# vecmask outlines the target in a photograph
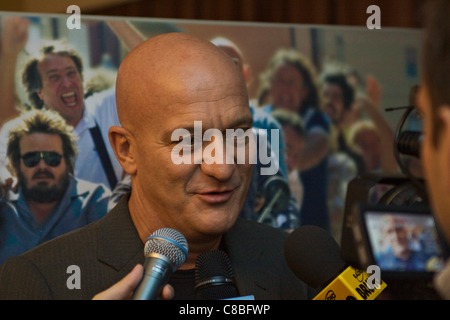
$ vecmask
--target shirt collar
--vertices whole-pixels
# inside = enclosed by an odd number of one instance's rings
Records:
[[[75,126],[74,132],[79,136],[86,130],[87,130],[96,126],[96,123],[93,114],[87,110],[86,105],[83,111],[83,115],[82,118],[76,127]]]

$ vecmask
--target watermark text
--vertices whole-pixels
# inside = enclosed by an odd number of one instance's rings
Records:
[[[173,163],[177,165],[182,164],[200,164],[204,163],[209,164],[243,164],[247,163],[256,164],[258,160],[263,165],[270,165],[267,167],[261,167],[261,175],[273,175],[277,173],[279,168],[279,142],[280,136],[279,129],[270,129],[270,148],[268,140],[268,130],[264,129],[248,129],[244,131],[243,129],[225,129],[225,138],[223,132],[217,129],[208,129],[203,134],[202,121],[194,121],[194,126],[193,130],[182,128],[177,129],[172,132],[171,141],[180,142],[172,149],[171,158]],[[210,142],[205,145],[204,142]]]
[[[71,30],[76,29],[81,29],[81,12],[80,8],[76,5],[70,5],[67,9],[66,13],[71,13],[72,15],[67,19],[66,24],[67,28]]]

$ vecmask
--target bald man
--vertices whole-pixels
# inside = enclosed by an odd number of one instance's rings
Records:
[[[191,163],[174,164],[171,151],[181,142],[194,141],[194,121],[201,121],[203,132],[213,128],[224,134],[227,129],[251,129],[252,121],[245,82],[239,70],[225,53],[209,42],[186,34],[174,33],[151,38],[134,49],[124,60],[119,70],[116,89],[117,109],[122,127],[110,127],[109,137],[116,156],[125,171],[131,176],[132,192],[124,196],[114,209],[102,219],[78,231],[65,235],[20,256],[7,260],[0,271],[0,299],[92,299],[123,299],[129,297],[142,278],[143,250],[145,240],[156,230],[167,227],[177,230],[186,237],[189,248],[189,256],[186,262],[170,279],[171,291],[162,295],[165,299],[171,295],[175,299],[195,299],[195,262],[198,255],[205,251],[221,249],[228,252],[240,296],[252,295],[257,299],[304,299],[309,297],[307,287],[292,274],[284,260],[283,249],[287,234],[280,230],[238,218],[248,190],[252,172],[250,141],[246,142],[240,152],[246,152],[245,164],[237,164],[235,152],[234,162],[209,161],[208,157],[220,155],[226,158],[225,145],[214,139],[202,142],[200,151],[189,144],[183,151],[191,150]],[[79,270],[78,288],[73,288],[71,270]],[[173,138],[176,129],[186,129],[190,136]],[[213,144],[215,148],[213,153],[203,152]]]

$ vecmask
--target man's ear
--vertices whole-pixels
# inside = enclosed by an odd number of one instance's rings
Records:
[[[437,111],[437,113],[442,125],[441,135],[441,139],[444,143],[450,141],[450,106],[444,105],[446,106],[441,106]],[[450,150],[450,145],[445,145],[448,146]]]
[[[133,136],[125,129],[122,127],[116,126],[112,126],[109,130],[109,137],[110,143],[114,151],[116,157],[120,163],[126,173],[133,175],[136,173],[136,164],[134,151],[135,149],[135,144]]]
[[[42,93],[42,89],[40,89],[36,91],[37,94],[40,100],[41,98],[42,102],[44,99],[44,95]]]
[[[445,168],[449,168],[448,174],[450,175],[450,106],[447,105],[439,107],[437,111],[437,115],[439,118],[441,126],[442,126],[439,134],[440,136],[438,139],[436,148],[441,150],[440,153],[446,159],[440,159],[448,166]]]

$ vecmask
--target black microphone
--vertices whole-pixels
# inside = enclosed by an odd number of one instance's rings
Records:
[[[289,267],[298,278],[311,287],[316,288],[320,287],[325,288],[313,300],[373,300],[383,291],[386,286],[385,282],[377,288],[370,288],[367,283],[369,277],[367,273],[353,268],[347,265],[345,261],[341,258],[340,247],[329,233],[323,229],[316,226],[302,226],[290,234],[285,243],[284,251],[286,260]]]
[[[188,246],[187,241],[181,233],[173,229],[168,228],[164,228],[156,231],[146,240],[146,244],[144,250],[145,259],[144,268],[144,274],[143,278],[132,296],[132,300],[155,300],[159,298],[164,287],[173,273],[184,264],[188,256]]]
[[[236,287],[230,260],[227,254],[223,251],[219,250],[207,251],[200,254],[196,260],[195,277],[196,283],[195,292],[199,300],[213,300],[228,299],[240,296],[239,295]]]
[[[313,288],[317,288],[326,284],[340,273],[346,265],[345,261],[341,257],[339,244],[323,229],[312,225],[307,225],[296,229],[287,238],[284,249],[285,258],[290,268],[297,277],[305,283]]]

